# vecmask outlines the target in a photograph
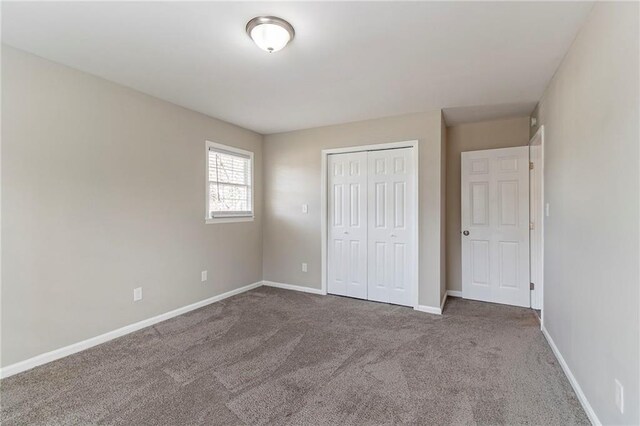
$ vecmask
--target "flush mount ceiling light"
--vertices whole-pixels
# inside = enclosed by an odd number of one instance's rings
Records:
[[[252,19],[246,24],[246,32],[256,44],[260,48],[270,53],[276,52],[282,49],[294,38],[295,32],[291,24],[280,18],[272,16],[260,16]]]

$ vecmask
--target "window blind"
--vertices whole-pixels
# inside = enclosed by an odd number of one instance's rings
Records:
[[[251,177],[251,158],[247,155],[216,148],[209,148],[208,155],[209,209],[209,217],[252,216]]]

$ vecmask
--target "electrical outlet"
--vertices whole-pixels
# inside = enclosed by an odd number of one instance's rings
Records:
[[[624,388],[623,386],[618,379],[614,379],[615,383],[615,400],[616,406],[620,412],[620,413],[624,413]]]
[[[302,207],[302,213],[308,213],[308,204],[303,204]]]
[[[134,288],[133,293],[133,298],[134,302],[142,300],[143,296],[142,295],[142,287],[137,287],[139,288]]]
[[[302,268],[301,266],[302,272],[306,272],[308,271],[308,267],[307,263],[302,263]]]
[[[207,281],[207,272],[206,270],[201,272],[201,281],[203,282]]]

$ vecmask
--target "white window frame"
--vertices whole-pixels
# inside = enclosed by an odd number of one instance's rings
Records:
[[[227,145],[221,144],[207,140],[205,146],[205,220],[206,224],[245,222],[254,221],[255,213],[255,205],[254,201],[255,197],[254,177],[255,173],[254,160],[254,153],[250,151],[245,150]],[[250,194],[251,210],[250,214],[242,214],[211,218],[209,206],[209,152],[211,148],[238,154],[249,157],[251,171],[250,188]]]

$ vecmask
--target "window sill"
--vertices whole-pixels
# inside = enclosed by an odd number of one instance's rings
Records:
[[[254,216],[241,216],[233,217],[235,216],[231,216],[229,217],[225,217],[211,218],[205,219],[207,225],[208,224],[228,223],[243,222],[249,222],[254,221]]]

